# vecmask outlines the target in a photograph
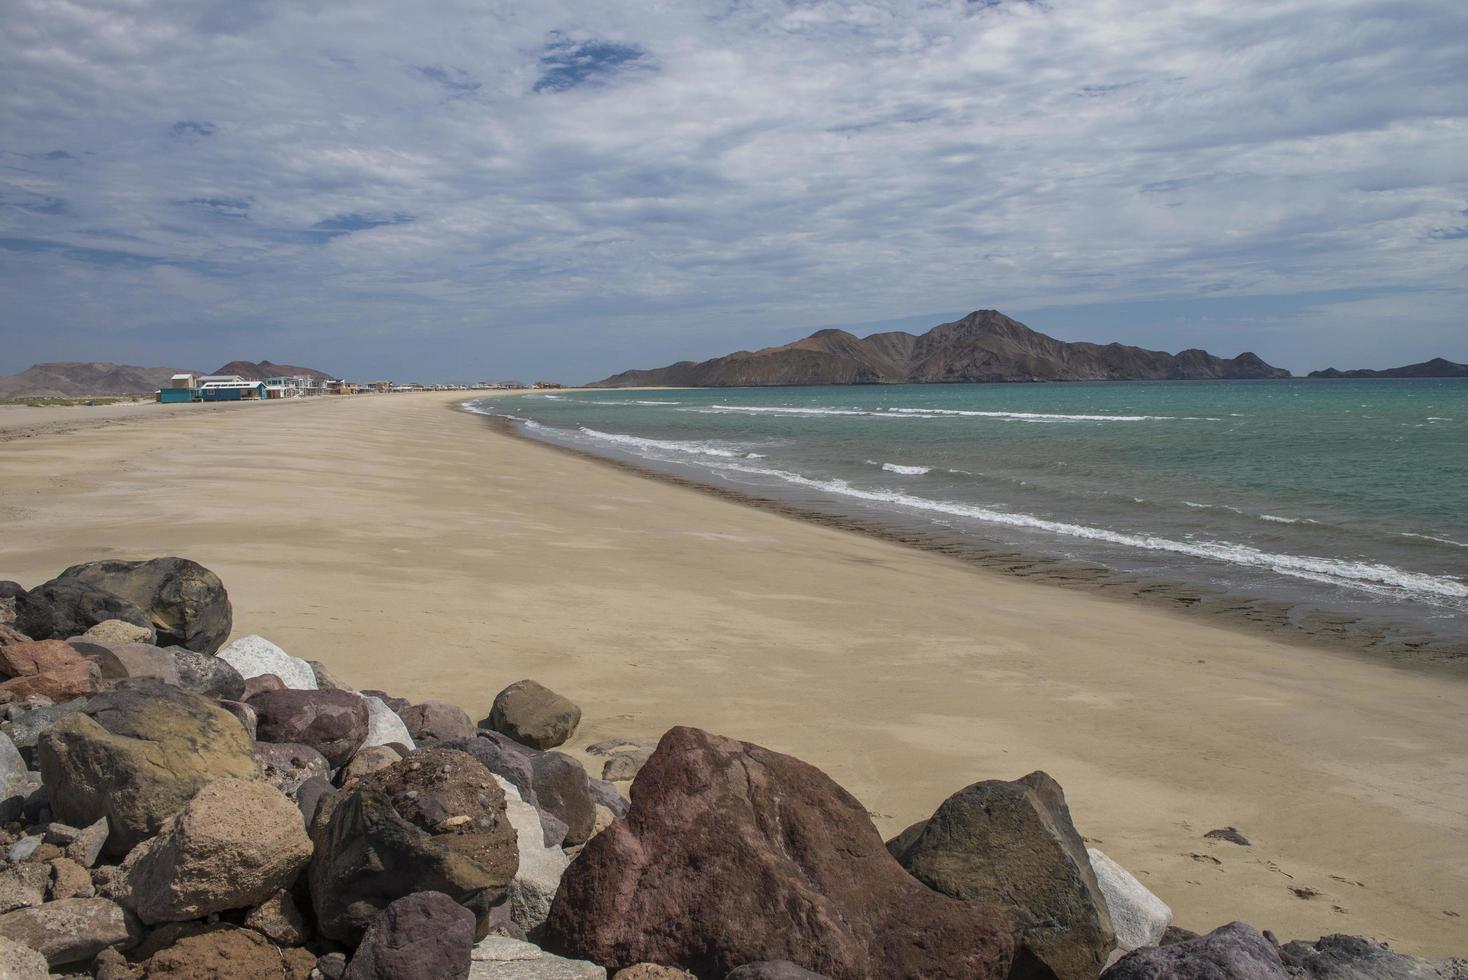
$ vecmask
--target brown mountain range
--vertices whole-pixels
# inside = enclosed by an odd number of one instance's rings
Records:
[[[982,309],[956,321],[939,325],[919,336],[903,332],[878,333],[862,338],[838,329],[822,330],[794,343],[752,352],[742,351],[699,363],[684,361],[660,369],[627,371],[596,383],[592,387],[667,386],[744,386],[1117,380],[1270,379],[1291,377],[1289,371],[1270,366],[1252,352],[1225,359],[1194,348],[1173,354],[1117,344],[1070,343],[1056,340],[996,311]]]
[[[274,377],[290,377],[307,376],[327,380],[336,380],[334,376],[316,369],[292,365],[278,364],[265,360],[254,362],[235,360],[224,365],[212,373],[218,375],[238,375],[246,380],[256,381]]]
[[[0,398],[77,397],[96,395],[150,395],[159,388],[168,384],[171,376],[182,369],[163,367],[144,367],[103,362],[51,362],[37,364],[22,372],[0,378]]]

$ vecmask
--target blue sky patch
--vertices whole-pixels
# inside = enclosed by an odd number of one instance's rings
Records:
[[[598,40],[575,41],[561,32],[551,32],[539,61],[542,73],[532,88],[534,92],[559,92],[586,85],[605,83],[612,75],[629,70],[650,67],[645,50],[639,46]]]

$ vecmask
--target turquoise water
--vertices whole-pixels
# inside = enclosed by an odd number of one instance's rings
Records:
[[[481,411],[517,417],[531,436],[642,462],[697,479],[839,511],[960,533],[984,544],[1041,555],[1097,561],[1117,569],[1290,604],[1303,612],[1320,610],[1379,619],[1449,637],[1468,637],[1468,382],[1460,380],[1387,381],[1183,382],[720,389],[542,394],[476,403]]]

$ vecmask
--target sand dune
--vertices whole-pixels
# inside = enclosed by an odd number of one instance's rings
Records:
[[[1339,932],[1373,934],[1410,953],[1461,953],[1468,920],[1468,755],[1463,682],[1235,632],[1151,608],[1005,577],[938,556],[718,500],[493,432],[486,420],[449,409],[465,395],[428,394],[173,410],[140,405],[103,414],[0,416],[0,575],[32,586],[77,560],[183,554],[216,569],[232,591],[237,633],[260,632],[353,683],[409,697],[453,700],[480,718],[503,685],[530,675],[576,700],[585,712],[578,747],[610,735],[654,736],[673,723],[689,723],[793,753],[823,768],[866,803],[883,832],[897,832],[967,782],[1046,769],[1064,785],[1079,828],[1173,906],[1180,924],[1200,931],[1238,917],[1290,939]],[[1202,839],[1208,829],[1238,826],[1254,847]]]

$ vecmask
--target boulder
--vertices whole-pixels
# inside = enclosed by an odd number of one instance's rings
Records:
[[[263,693],[273,691],[286,690],[287,686],[276,674],[266,673],[245,679],[242,699],[246,702]]]
[[[476,728],[467,713],[457,706],[438,701],[431,700],[405,707],[398,712],[413,739],[445,742],[474,736]]]
[[[249,912],[244,921],[245,927],[259,932],[280,946],[300,946],[309,938],[309,930],[290,892],[282,890],[274,894]]]
[[[345,764],[363,744],[368,734],[369,711],[365,700],[350,691],[321,690],[269,690],[250,699],[249,704],[256,711],[258,719],[257,730],[261,741],[298,743],[311,746],[325,756],[333,769]]]
[[[28,767],[22,755],[10,737],[0,732],[0,803],[23,793],[28,783]]]
[[[47,903],[38,907],[21,909],[0,915],[0,936],[29,947],[41,953],[52,968],[89,960],[102,950],[114,946],[126,949],[136,944],[141,937],[137,922],[117,904],[104,898],[72,898]]]
[[[1101,975],[1107,980],[1286,980],[1290,977],[1274,944],[1256,930],[1241,922],[1233,922],[1195,939],[1163,947],[1142,948],[1125,955]]]
[[[543,933],[546,948],[616,969],[642,962],[676,963],[702,977],[720,977],[741,964],[781,959],[837,978],[914,977],[983,980],[1007,976],[1014,956],[1014,940],[995,912],[978,903],[957,900],[931,891],[906,873],[887,852],[863,806],[820,771],[787,755],[679,726],[667,732],[635,783],[628,815],[588,842],[564,874]]]
[[[522,680],[502,690],[495,698],[485,725],[531,747],[544,750],[561,745],[571,737],[580,721],[581,711],[577,705],[532,680]]]
[[[400,744],[411,750],[416,747],[413,739],[402,719],[379,698],[369,695],[360,696],[367,706],[368,718],[367,734],[362,746],[383,746],[391,744]]]
[[[1158,945],[1172,920],[1172,910],[1128,872],[1102,852],[1093,848],[1086,848],[1091,866],[1105,901],[1116,939],[1116,949],[1125,952],[1144,947]]]
[[[488,936],[476,944],[471,954],[470,980],[607,980],[607,970],[593,963],[556,956],[531,943],[501,936]]]
[[[740,966],[726,975],[725,980],[828,980],[824,976],[804,969],[788,961],[763,961]]]
[[[190,930],[179,940],[152,954],[143,964],[143,980],[287,980],[307,980],[316,960],[314,955],[302,949],[281,950],[260,934],[251,930],[220,924]]]
[[[497,916],[508,915],[508,889],[519,865],[515,833],[506,815],[504,794],[488,771],[464,753],[428,748],[358,781],[354,788],[323,799],[310,829],[317,849],[308,874],[319,930],[327,937],[350,945],[358,940],[377,912],[404,895],[422,891],[442,892],[475,914],[481,937]]]
[[[217,575],[192,560],[174,557],[161,557],[143,561],[101,560],[73,566],[63,571],[56,581],[74,581],[105,590],[133,603],[148,615],[147,625],[155,629],[159,646],[181,646],[209,655],[218,650],[231,631],[232,613],[226,590]]]
[[[44,623],[38,622],[31,626],[39,631],[21,630],[37,639],[61,638],[85,634],[92,626],[111,620],[121,620],[141,627],[152,628],[151,619],[145,611],[134,603],[110,591],[79,581],[58,578],[35,588],[29,594],[32,608],[48,610],[49,616]]]
[[[295,793],[296,803],[302,815],[304,824],[309,830],[324,799],[337,796],[337,790],[326,777],[313,776],[302,783]]]
[[[1281,958],[1288,968],[1309,980],[1460,980],[1468,977],[1468,959],[1424,959],[1397,953],[1384,944],[1363,937],[1338,934],[1333,934],[1312,942],[1297,940],[1286,944],[1281,951]]]
[[[10,705],[10,718],[0,727],[22,753],[33,757],[41,733],[51,727],[64,715],[82,710],[87,698],[77,698],[60,704]]]
[[[207,783],[219,779],[257,779],[259,774],[248,737],[234,717],[204,698],[151,679],[132,679],[120,682],[116,690],[91,697],[81,710],[65,715],[40,736],[38,750],[41,771],[55,818],[80,827],[108,818],[108,853],[123,854],[156,832]]]
[[[406,699],[395,697],[381,690],[369,690],[359,691],[364,696],[370,696],[377,697],[390,707],[392,710],[400,714],[411,704]]]
[[[693,974],[676,968],[656,964],[642,963],[617,971],[611,980],[696,980]]]
[[[14,940],[0,937],[0,980],[51,980],[46,957],[39,952]]]
[[[339,786],[347,787],[352,783],[369,774],[390,767],[402,758],[391,746],[385,745],[376,746],[365,746],[356,753],[349,762],[338,771],[337,781]]]
[[[0,867],[0,915],[19,909],[39,906],[45,902],[50,873],[44,864],[22,861]]]
[[[469,974],[471,953],[475,943],[475,916],[451,898],[439,892],[425,891],[399,898],[378,913],[366,931],[344,975],[344,980],[465,980]]]
[[[256,739],[258,720],[256,712],[244,702],[240,701],[221,698],[217,703],[222,708],[234,716],[240,723],[253,743]]]
[[[234,668],[245,679],[265,674],[275,674],[288,688],[300,690],[317,690],[315,674],[307,662],[289,655],[275,644],[258,635],[251,634],[236,640],[217,652],[217,656]]]
[[[90,874],[87,869],[77,862],[65,857],[58,857],[45,862],[50,870],[51,881],[48,891],[48,899],[52,901],[67,898],[92,898],[95,894]]]
[[[537,930],[545,921],[562,876],[570,862],[564,851],[557,845],[544,843],[540,816],[535,808],[524,802],[513,784],[499,776],[494,776],[505,795],[507,818],[517,834],[518,868],[510,885],[511,921],[527,934]]]
[[[315,678],[317,689],[328,689],[351,690],[351,688],[337,680],[321,662],[313,660],[305,661],[311,669]]]
[[[628,801],[612,783],[606,780],[588,779],[588,787],[592,798],[595,804],[606,808],[611,811],[614,816],[619,817],[626,815],[630,805]]]
[[[186,690],[219,699],[244,700],[245,679],[233,666],[218,657],[199,653],[182,647],[173,647],[168,651],[172,657],[179,677],[179,686]]]
[[[92,626],[82,635],[86,638],[103,642],[156,645],[156,631],[150,626],[142,626],[122,620],[107,620]]]
[[[52,612],[48,603],[40,597],[31,594],[19,584],[12,581],[0,581],[0,645],[4,645],[6,632],[11,631],[23,634],[26,639],[51,638],[54,634]]]
[[[113,680],[131,677],[153,677],[181,687],[179,674],[172,655],[161,648],[150,644],[109,640],[85,635],[70,638],[66,641],[81,654],[97,663],[104,679]]]
[[[596,821],[595,802],[592,796],[587,775],[579,761],[567,755],[556,752],[536,753],[530,760],[537,805],[541,809],[560,819],[568,828],[564,840],[567,845],[583,844],[593,833]]]
[[[275,788],[262,782],[230,779],[209,783],[153,838],[133,849],[124,861],[125,891],[122,901],[146,924],[192,920],[227,910],[254,907],[290,885],[309,860],[313,849],[295,805]]]
[[[35,697],[42,697],[56,704],[103,690],[103,684],[100,667],[62,640],[40,640],[26,643],[10,644],[0,648],[0,673],[9,678],[0,684],[0,701],[19,701]]]
[[[990,780],[970,785],[947,799],[920,828],[911,828],[892,846],[893,854],[915,878],[937,891],[954,898],[980,901],[997,910],[1018,937],[1025,953],[1039,961],[1060,980],[1093,980],[1104,967],[1116,941],[1108,911],[1082,841],[1072,823],[1060,785],[1041,771],[1016,781]]]
[[[332,767],[326,758],[312,746],[296,743],[257,742],[253,742],[253,752],[264,780],[288,797],[296,798],[297,792],[303,783],[314,777],[329,778]]]
[[[84,867],[92,867],[98,860],[109,836],[109,825],[106,817],[101,817],[91,825],[79,829],[72,840],[65,845],[65,852],[68,857]]]
[[[489,770],[514,784],[524,800],[534,806],[538,806],[534,788],[534,777],[530,761],[536,751],[515,742],[506,736],[490,731],[480,731],[475,737],[446,741],[437,746],[468,753]]]

